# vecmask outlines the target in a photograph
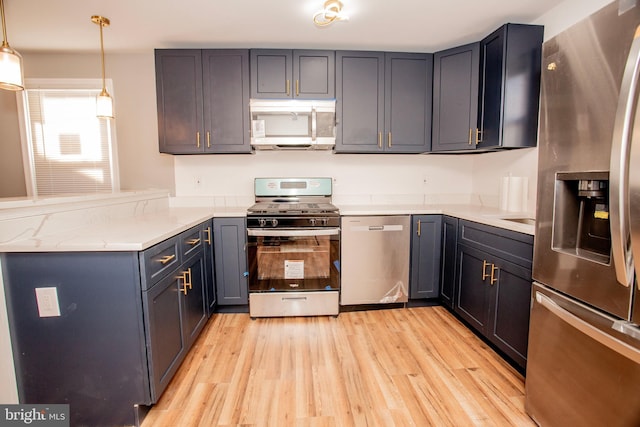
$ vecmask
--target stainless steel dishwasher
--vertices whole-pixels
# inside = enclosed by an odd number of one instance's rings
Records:
[[[408,301],[408,291],[410,252],[410,216],[406,215],[398,216],[342,216],[341,255],[341,305],[401,303]]]

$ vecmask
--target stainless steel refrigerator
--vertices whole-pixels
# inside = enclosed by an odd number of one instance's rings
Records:
[[[611,3],[593,15],[544,43],[540,122],[537,220],[534,250],[532,301],[527,365],[525,406],[529,415],[542,426],[640,426],[640,291],[635,273],[640,262],[640,111],[638,99],[640,95],[640,5],[634,1],[622,0]]]

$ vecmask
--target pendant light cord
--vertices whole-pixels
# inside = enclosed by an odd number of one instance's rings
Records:
[[[103,21],[99,22],[100,32],[101,57],[102,75],[102,85],[103,87],[101,91],[106,92],[105,71],[105,59],[103,43]]]
[[[2,46],[8,46],[8,44],[6,26],[3,0],[0,0],[0,11],[2,23],[3,35],[3,39]]]

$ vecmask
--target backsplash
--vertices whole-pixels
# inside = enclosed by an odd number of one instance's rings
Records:
[[[498,208],[501,178],[510,174],[529,177],[529,199],[527,205],[531,207],[535,206],[535,185],[537,170],[537,149],[521,149],[512,151],[478,154],[448,155],[396,155],[334,154],[330,152],[294,151],[257,152],[251,155],[209,155],[175,156],[176,198],[188,205],[200,205],[220,207],[249,205],[253,200],[253,178],[270,176],[295,177],[328,176],[334,178],[333,199],[336,204],[476,204]]]

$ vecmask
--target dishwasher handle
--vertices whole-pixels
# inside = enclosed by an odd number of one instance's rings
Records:
[[[390,225],[361,225],[351,226],[349,231],[381,231],[385,232],[392,231],[404,231],[404,226],[400,224],[392,224]]]

